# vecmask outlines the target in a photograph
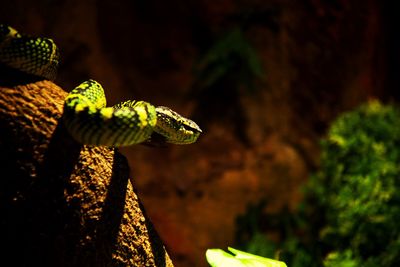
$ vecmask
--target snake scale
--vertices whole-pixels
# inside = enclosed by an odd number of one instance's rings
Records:
[[[107,107],[105,94],[101,84],[93,80],[87,80],[72,90],[65,99],[63,117],[66,128],[73,138],[84,144],[111,146],[127,146],[148,141],[154,133],[162,137],[164,142],[176,144],[190,144],[197,140],[202,131],[195,122],[164,106],[156,106],[144,101],[129,100],[111,107]],[[32,36],[21,34],[8,25],[0,24],[0,63],[23,72],[50,80],[55,79],[59,62],[59,54],[58,49],[52,39]]]

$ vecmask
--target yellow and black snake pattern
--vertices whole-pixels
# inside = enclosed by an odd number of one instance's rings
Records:
[[[67,96],[65,100],[63,117],[65,126],[71,135],[78,141],[84,144],[111,146],[127,146],[148,141],[154,133],[162,136],[165,142],[176,144],[190,144],[197,140],[202,131],[196,123],[184,117],[167,107],[160,106],[156,107],[147,102],[130,100],[111,107],[106,107],[106,98],[102,86],[94,80],[89,80],[82,83],[71,91]],[[55,80],[59,59],[58,48],[52,40],[48,38],[34,37],[21,34],[11,27],[7,25],[0,24],[0,63],[32,75],[38,76],[50,80]]]

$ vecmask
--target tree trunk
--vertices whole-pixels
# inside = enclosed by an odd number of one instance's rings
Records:
[[[32,81],[20,73],[1,67],[0,72],[0,232],[2,245],[0,261],[9,262],[9,266],[174,266],[139,201],[132,182],[129,178],[129,169],[126,159],[113,148],[82,145],[74,141],[67,133],[62,122],[63,103],[67,93],[50,81]]]

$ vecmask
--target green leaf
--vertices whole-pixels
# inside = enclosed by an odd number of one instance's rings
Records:
[[[226,252],[220,249],[208,249],[206,252],[206,257],[209,264],[213,267],[287,267],[287,265],[283,262],[259,256],[238,250],[228,247],[228,249],[232,254]]]

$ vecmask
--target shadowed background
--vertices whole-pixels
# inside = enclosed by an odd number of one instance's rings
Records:
[[[400,4],[383,1],[310,0],[296,1],[227,0],[209,1],[158,0],[82,1],[51,0],[29,1],[19,0],[2,4],[0,11],[1,22],[9,24],[21,32],[53,38],[60,49],[62,59],[56,83],[65,89],[71,89],[86,79],[95,79],[103,85],[110,105],[129,99],[142,99],[157,105],[165,105],[196,121],[205,132],[194,145],[154,148],[135,146],[121,149],[128,159],[132,175],[136,180],[140,197],[151,219],[164,242],[176,266],[207,266],[204,257],[205,249],[212,247],[225,247],[234,243],[236,217],[244,213],[247,205],[266,201],[265,209],[272,214],[284,209],[293,210],[301,198],[301,186],[318,166],[319,151],[318,142],[325,132],[329,124],[337,115],[373,98],[378,98],[385,102],[399,100],[399,45],[396,12]]]

